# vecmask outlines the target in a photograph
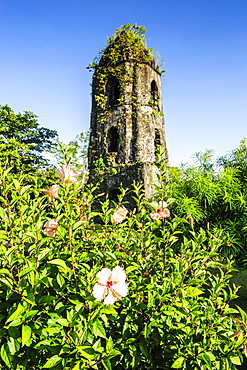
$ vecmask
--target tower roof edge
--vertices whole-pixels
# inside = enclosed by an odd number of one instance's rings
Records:
[[[99,62],[99,66],[108,65],[114,65],[118,64],[122,62],[130,61],[134,61],[143,62],[151,64],[155,64],[154,57],[151,50],[145,44],[143,39],[137,34],[131,30],[127,29],[124,29],[114,37],[108,40],[108,44],[103,53],[101,57]]]

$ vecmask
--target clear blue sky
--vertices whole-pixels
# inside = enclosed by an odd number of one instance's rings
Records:
[[[147,28],[148,46],[158,51],[165,62],[166,72],[162,80],[163,88],[163,103],[166,122],[166,134],[171,166],[189,162],[195,152],[213,149],[216,156],[223,155],[238,146],[241,139],[247,136],[247,0],[158,0],[154,1],[140,0],[95,0],[90,2],[83,0],[0,0],[0,105],[9,104],[16,112],[32,111],[39,116],[39,125],[57,130],[61,141],[67,142],[75,138],[80,132],[88,130],[91,105],[91,85],[92,74],[85,68],[105,45],[107,36],[111,36],[119,26],[128,23],[141,25]]]

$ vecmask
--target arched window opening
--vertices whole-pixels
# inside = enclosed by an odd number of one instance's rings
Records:
[[[118,189],[112,189],[109,193],[109,200],[118,203],[118,197],[121,193],[122,192]]]
[[[151,83],[151,103],[156,104],[154,103],[158,103],[159,97],[158,89],[157,84],[155,80],[154,79]]]
[[[118,152],[119,142],[119,135],[117,127],[111,127],[108,132],[108,152]]]
[[[108,100],[108,104],[111,106],[118,104],[118,101],[120,97],[120,89],[119,82],[116,77],[113,77],[109,79],[107,89]]]
[[[159,131],[156,127],[155,132],[154,144],[155,154],[157,150],[159,147],[160,149],[161,143],[161,136]]]

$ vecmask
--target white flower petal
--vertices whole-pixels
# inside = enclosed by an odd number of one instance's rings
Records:
[[[109,290],[109,294],[107,296],[104,301],[104,304],[109,305],[110,305],[114,304],[117,300],[117,298],[113,295],[111,290]]]
[[[92,293],[92,294],[97,301],[100,301],[104,299],[107,293],[107,287],[100,285],[96,283],[94,286]]]
[[[155,220],[155,219],[159,219],[160,218],[159,214],[155,212],[151,212],[150,215],[151,218]]]
[[[115,302],[120,300],[127,295],[128,291],[128,284],[125,283],[126,275],[124,271],[120,266],[116,266],[112,271],[106,267],[97,273],[98,283],[95,284],[92,294],[96,299],[98,301],[104,300],[104,303],[108,305],[114,304]]]
[[[111,270],[107,268],[104,268],[96,275],[98,279],[98,283],[101,284],[106,285],[107,281],[110,281],[111,279]]]
[[[158,205],[158,208],[165,208],[169,205],[164,201],[160,201]]]
[[[167,217],[170,217],[170,213],[169,209],[165,208],[167,209],[162,209],[159,211],[159,215],[160,219],[163,219]]]
[[[77,181],[77,176],[79,176],[79,174],[77,170],[71,169],[69,165],[61,165],[60,169],[57,169],[56,173],[58,174],[63,182],[69,182],[76,183]]]
[[[70,176],[78,176],[79,174],[79,172],[78,171],[74,169],[70,169]]]
[[[128,291],[128,284],[124,283],[126,282],[122,282],[120,283],[114,284],[112,287],[113,290],[122,297],[125,297],[127,295]]]
[[[117,224],[122,222],[126,217],[128,213],[128,210],[122,205],[123,206],[119,206],[121,207],[113,213],[112,221]]]
[[[52,237],[55,237],[56,231],[57,226],[58,228],[58,224],[56,220],[54,219],[47,221],[46,222],[44,225],[44,229],[43,231],[44,235]]]
[[[111,276],[111,279],[114,285],[115,284],[120,282],[124,282],[126,278],[126,275],[124,271],[120,266],[115,266],[117,267],[113,268]]]

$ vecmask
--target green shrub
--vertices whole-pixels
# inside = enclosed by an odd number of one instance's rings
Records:
[[[178,217],[187,219],[193,226],[194,230],[198,230],[202,227],[205,231],[209,230],[221,240],[220,251],[221,255],[227,258],[231,257],[235,259],[238,264],[242,264],[246,259],[247,243],[247,214],[246,210],[247,196],[245,181],[244,169],[236,168],[232,165],[217,167],[213,160],[211,150],[204,153],[196,153],[197,162],[195,166],[184,165],[179,168],[168,168],[159,153],[159,159],[157,164],[161,171],[159,176],[162,186],[157,187],[157,193],[159,197],[166,199],[170,198],[172,202],[170,208],[172,214]],[[241,153],[245,150],[241,148],[235,151]]]
[[[102,212],[91,212],[91,206],[94,200],[92,187],[82,189],[80,182],[74,183],[67,182],[60,184],[58,195],[52,202],[42,188],[42,178],[29,185],[20,177],[1,171],[0,237],[1,241],[0,254],[0,366],[5,369],[51,369],[55,370],[70,369],[172,369],[235,369],[235,364],[241,364],[247,326],[247,316],[244,310],[229,308],[230,301],[236,297],[238,288],[230,286],[231,266],[225,270],[217,260],[221,240],[210,232],[199,229],[195,231],[187,219],[175,217],[153,220],[150,215],[154,207],[147,202],[136,185],[136,208],[120,223],[113,223],[113,213],[119,208],[111,209],[108,201],[102,204]],[[92,293],[97,280],[96,275],[104,268],[112,269],[117,266],[123,268],[127,276],[128,294],[111,306],[95,299]],[[217,267],[219,274],[213,274],[210,267]],[[102,223],[96,224],[94,220],[96,216],[101,218]],[[110,282],[105,292],[112,290]],[[53,220],[53,224],[46,223]]]

